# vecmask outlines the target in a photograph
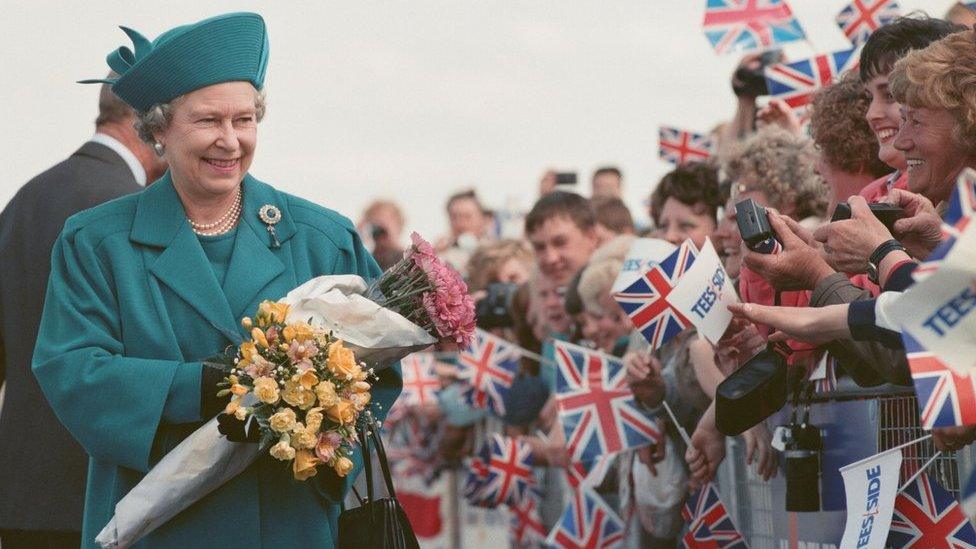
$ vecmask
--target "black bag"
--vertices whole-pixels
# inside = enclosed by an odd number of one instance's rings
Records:
[[[362,427],[357,430],[362,451],[367,487],[367,496],[365,500],[356,493],[360,501],[360,507],[343,511],[338,520],[338,547],[342,549],[346,548],[379,549],[419,549],[419,544],[403,509],[397,500],[384,447],[375,429]],[[377,499],[375,496],[371,454],[369,447],[370,440],[374,444],[379,464],[387,487],[388,497]]]

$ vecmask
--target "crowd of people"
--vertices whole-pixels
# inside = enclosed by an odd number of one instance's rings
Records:
[[[561,473],[572,461],[558,420],[553,341],[571,342],[622,359],[636,404],[655,419],[664,437],[657,443],[617,454],[595,490],[621,516],[634,517],[627,542],[636,547],[675,547],[685,525],[680,512],[688,491],[713,480],[728,448],[716,418],[716,387],[772,341],[787,341],[792,375],[802,378],[824,359],[859,386],[912,385],[906,353],[889,310],[891,296],[913,285],[912,272],[943,240],[942,222],[959,174],[976,166],[976,37],[973,12],[960,5],[942,19],[913,14],[875,30],[861,50],[858,68],[817,92],[806,115],[775,99],[760,108],[762,55],[746,55],[731,81],[737,100],[733,118],[713,130],[717,149],[707,161],[679,164],[648,188],[651,228],[638,227],[622,195],[625,174],[614,165],[597,169],[587,190],[552,170],[541,175],[536,203],[523,216],[521,237],[502,237],[499,218],[473,189],[455,193],[444,204],[450,228],[434,245],[439,256],[464,276],[477,309],[479,327],[524,351],[499,418],[467,402],[452,353],[436,353],[437,401],[402,411],[387,426],[409,419],[423,422],[437,437],[406,439],[416,447],[391,447],[391,457],[422,455],[430,474],[463,464],[494,431],[529,443],[541,496],[541,520],[548,531],[563,512],[569,488]],[[101,92],[95,136],[72,156],[22,188],[0,215],[0,317],[0,382],[7,385],[0,430],[0,541],[4,548],[90,546],[117,502],[167,450],[227,404],[213,396],[219,374],[202,362],[186,361],[220,348],[262,289],[279,295],[320,273],[376,275],[402,258],[409,223],[395,200],[376,200],[365,209],[355,227],[337,214],[275,190],[247,175],[264,106],[261,90],[267,57],[261,17],[238,13],[240,32],[256,35],[254,51],[222,53],[246,59],[223,72],[196,74],[175,53],[158,61],[160,73],[184,75],[188,82],[148,81],[119,56]],[[702,248],[710,238],[741,301],[725,334],[714,344],[690,327],[654,350],[614,298],[614,287],[632,245],[642,237]],[[175,544],[217,542],[214,524],[234,521],[249,512],[246,527],[259,544],[333,543],[345,481],[316,478],[314,492],[279,482],[261,498],[254,491],[273,472],[259,464],[194,507],[194,512],[161,528],[148,543]],[[758,253],[742,242],[735,208],[748,198],[763,208],[780,247],[776,253]],[[769,427],[761,422],[741,434],[748,465],[765,481],[782,472]],[[976,425],[933,429],[936,449],[953,452],[976,440]],[[398,383],[392,368],[375,381],[376,400],[389,407]],[[874,216],[869,204],[895,205],[905,216],[887,227]],[[157,49],[188,48],[187,60],[212,44],[187,40],[157,43]],[[316,526],[272,539],[284,527],[256,525],[300,520]],[[149,42],[130,29],[137,55],[151,55]],[[323,501],[329,522],[304,515]],[[830,221],[841,203],[850,209],[849,219]],[[242,247],[261,261],[234,259]],[[126,197],[72,218],[78,212],[118,197]],[[153,303],[157,306],[123,308],[120,303]]]
[[[719,150],[709,160],[678,165],[653,186],[648,202],[653,228],[640,231],[620,196],[624,177],[616,166],[595,171],[589,191],[558,185],[555,171],[543,174],[538,199],[524,218],[524,238],[493,238],[492,216],[472,190],[456,194],[446,204],[451,229],[437,248],[467,279],[482,312],[502,302],[504,314],[481,315],[479,325],[527,350],[498,426],[487,419],[489,427],[530,442],[543,491],[542,521],[551,528],[562,511],[566,487],[546,471],[569,465],[569,454],[556,418],[552,340],[570,341],[624,359],[629,387],[642,407],[657,416],[669,435],[659,444],[619,454],[597,491],[619,511],[633,510],[641,527],[632,530],[634,547],[667,547],[675,544],[684,526],[679,512],[687,490],[712,480],[727,451],[725,438],[716,427],[714,398],[717,385],[765,346],[771,334],[790,341],[792,370],[807,375],[828,355],[835,374],[866,388],[887,383],[912,386],[905,351],[880,309],[878,297],[907,288],[911,271],[940,241],[940,219],[963,168],[976,166],[976,86],[976,33],[963,25],[915,14],[878,29],[861,49],[859,66],[816,94],[805,117],[775,98],[762,108],[756,106],[757,90],[732,79],[739,102],[734,120],[715,129]],[[653,352],[614,298],[612,288],[634,239],[657,238],[678,246],[689,238],[699,250],[710,236],[742,301],[727,332],[715,346],[690,328]],[[437,370],[444,388],[439,404],[411,412],[447,424],[450,434],[441,441],[442,459],[458,461],[477,450],[486,413],[458,403],[455,370],[443,363]],[[736,204],[748,199],[765,208],[782,250],[772,255],[752,251],[742,242],[736,220]],[[777,475],[780,461],[765,423],[742,433],[748,462],[763,480]],[[392,202],[377,201],[365,211],[359,229],[399,239],[403,216]],[[932,435],[937,450],[957,450],[976,439],[976,427],[936,428]],[[903,209],[906,216],[888,229],[868,209],[870,203],[887,203]],[[692,442],[688,447],[661,408],[666,401]],[[838,203],[848,203],[852,213],[849,220],[830,222]],[[755,66],[756,56],[747,56],[740,67]],[[754,113],[742,124],[740,110]]]

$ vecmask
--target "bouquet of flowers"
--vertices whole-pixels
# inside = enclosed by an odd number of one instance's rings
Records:
[[[301,321],[287,322],[288,305],[267,301],[262,303],[254,321],[246,317],[242,323],[246,330],[250,327],[251,339],[241,344],[230,375],[222,382],[218,396],[234,395],[224,411],[242,421],[255,421],[261,431],[261,446],[275,459],[292,462],[294,478],[303,481],[315,475],[319,465],[328,465],[340,476],[346,476],[354,465],[349,456],[356,438],[355,425],[370,401],[370,373],[357,363],[354,353],[328,331]],[[253,393],[255,400],[252,406],[244,405],[244,397]]]
[[[232,396],[225,412],[260,429],[262,444],[242,444],[229,442],[219,434],[216,417],[194,432],[159,461],[135,487],[116,504],[115,515],[95,539],[103,547],[128,547],[237,475],[262,455],[291,462],[293,475],[298,481],[313,477],[324,464],[343,477],[351,471],[357,422],[373,421],[369,407],[371,385],[375,372],[410,354],[443,340],[466,346],[475,330],[474,306],[459,275],[438,259],[430,245],[414,232],[412,245],[404,254],[404,258],[370,285],[357,275],[319,276],[294,289],[278,302],[263,302],[253,320],[244,318],[241,325],[250,330],[250,338],[240,344],[218,394]]]

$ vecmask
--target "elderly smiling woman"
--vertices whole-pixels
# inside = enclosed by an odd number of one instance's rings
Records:
[[[169,171],[146,190],[78,214],[68,220],[53,253],[51,274],[33,366],[37,379],[59,417],[90,455],[83,533],[83,546],[94,546],[94,537],[113,515],[115,505],[162,455],[223,408],[215,385],[223,375],[201,361],[242,340],[243,330],[237,320],[254,311],[263,299],[276,299],[316,275],[353,273],[371,279],[380,271],[361,244],[351,223],[337,213],[279,191],[248,174],[256,149],[258,123],[264,114],[263,85],[269,47],[264,20],[256,14],[240,13],[220,16],[170,30],[151,42],[127,28],[135,51],[123,47],[109,55],[109,64],[119,77],[111,82],[113,91],[139,112],[139,132],[169,164]],[[329,469],[307,483],[293,482],[290,471],[265,455],[238,476],[138,542],[140,547],[330,547],[335,544],[337,519],[346,484]],[[400,372],[395,366],[381,372],[372,394],[386,411],[399,392]]]

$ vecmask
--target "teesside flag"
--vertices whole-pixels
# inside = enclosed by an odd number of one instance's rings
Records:
[[[741,52],[771,48],[781,43],[805,39],[805,34],[786,0],[707,0],[703,24],[704,33],[717,53]]]
[[[655,419],[638,408],[634,396],[626,382],[626,368],[621,360],[599,352],[557,340],[554,344],[557,366],[556,398],[559,419],[572,460],[586,462],[630,448],[645,446],[659,442],[662,436]]]

